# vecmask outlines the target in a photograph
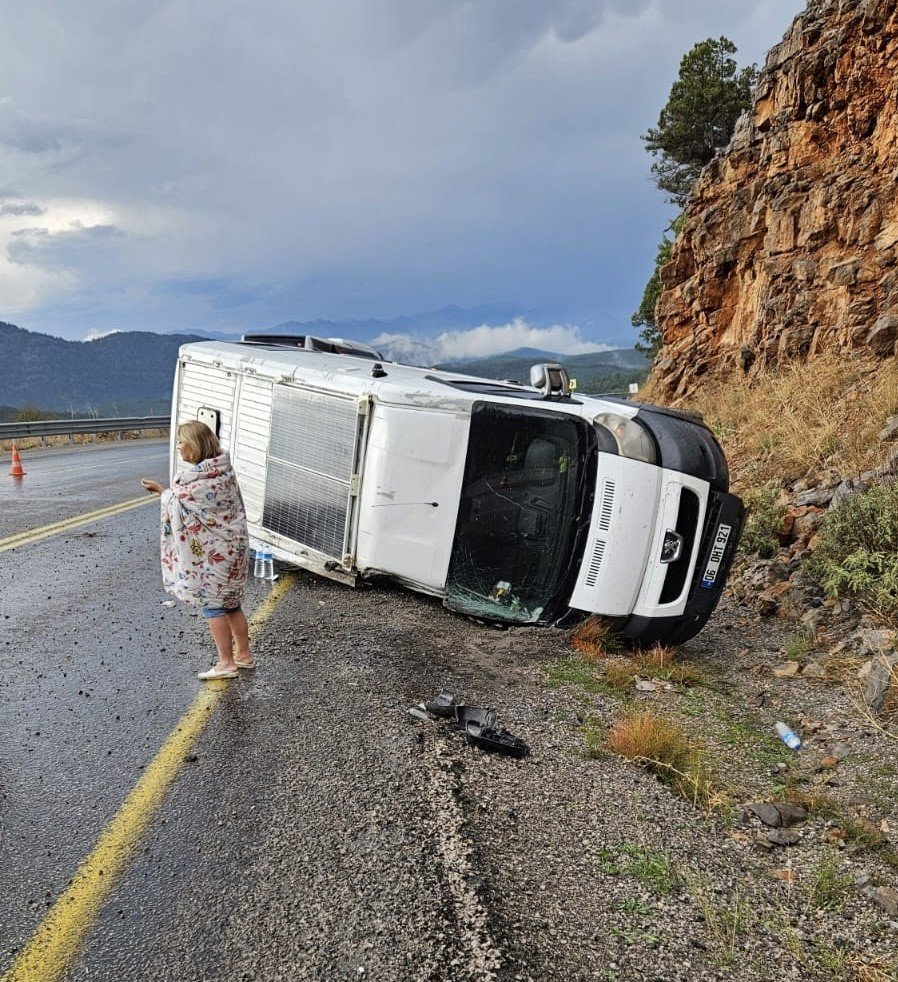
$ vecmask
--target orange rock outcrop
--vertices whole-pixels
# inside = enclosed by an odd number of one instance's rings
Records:
[[[807,11],[797,17],[781,43],[770,51],[758,81],[752,109],[738,123],[731,144],[710,163],[696,183],[670,262],[660,271],[663,285],[656,316],[665,341],[652,371],[652,388],[672,399],[690,394],[705,376],[737,372],[753,373],[789,358],[809,358],[822,351],[861,352],[894,357],[898,343],[898,3],[894,0],[810,0]]]

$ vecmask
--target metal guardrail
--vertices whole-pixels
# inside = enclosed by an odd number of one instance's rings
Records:
[[[0,423],[0,440],[22,439],[28,437],[37,437],[42,439],[47,436],[62,435],[72,436],[78,434],[118,433],[129,431],[169,428],[170,416],[155,416],[153,417],[133,417],[45,420],[24,422]]]

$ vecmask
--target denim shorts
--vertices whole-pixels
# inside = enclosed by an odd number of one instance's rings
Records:
[[[201,611],[203,617],[209,619],[224,616],[238,611],[242,608],[238,607],[230,608],[203,607]]]

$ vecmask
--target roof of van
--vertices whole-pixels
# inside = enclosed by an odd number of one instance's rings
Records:
[[[469,409],[472,403],[483,398],[533,401],[546,405],[542,395],[536,388],[511,381],[493,380],[430,368],[410,366],[384,360],[374,360],[369,353],[333,353],[285,344],[280,338],[273,338],[270,344],[255,338],[250,343],[217,341],[191,342],[180,347],[180,358],[250,374],[277,382],[304,385],[352,396],[376,394],[379,401],[439,409]],[[577,394],[574,399],[562,400],[569,405],[601,401]]]

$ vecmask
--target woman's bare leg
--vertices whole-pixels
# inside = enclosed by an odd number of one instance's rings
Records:
[[[209,628],[220,658],[214,667],[219,670],[226,671],[236,671],[232,649],[232,630],[229,622],[232,615],[223,615],[208,619]]]
[[[230,633],[233,639],[233,659],[245,664],[252,663],[253,659],[249,649],[248,622],[241,608],[226,615]]]

